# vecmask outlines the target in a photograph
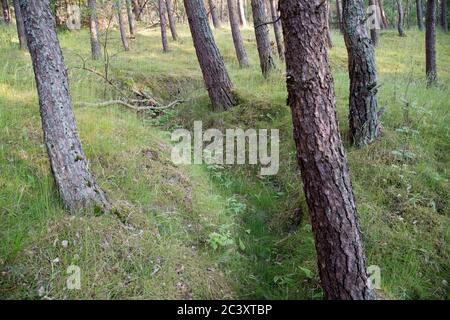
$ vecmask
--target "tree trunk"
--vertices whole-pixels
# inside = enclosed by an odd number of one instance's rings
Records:
[[[341,0],[336,0],[336,10],[339,27],[340,32],[343,33],[344,31],[343,25],[342,8],[342,4]]]
[[[210,9],[210,11],[213,23],[215,29],[220,29],[221,27],[221,22],[219,18],[217,3],[216,5],[217,0],[208,0]]]
[[[383,29],[385,29],[389,28],[389,24],[384,8],[383,0],[378,0],[378,2],[380,10],[381,16]]]
[[[274,32],[277,45],[278,53],[281,60],[284,61],[285,57],[284,56],[284,47],[282,35],[282,31],[281,22],[276,20],[279,20],[278,6],[275,0],[268,0],[270,1],[270,5],[272,20],[276,23],[273,23]]]
[[[238,13],[237,0],[227,0],[229,15],[230,24],[231,28],[234,45],[238,61],[241,68],[245,68],[249,66],[249,63],[246,51],[245,50],[242,38],[239,27],[239,20]]]
[[[444,31],[444,32],[448,32],[448,28],[447,11],[447,0],[441,0],[441,14],[440,18],[441,22],[441,26]]]
[[[371,12],[372,15],[376,15],[371,19],[376,19],[375,23],[370,25],[370,32],[372,44],[373,44],[375,48],[378,44],[379,38],[379,29],[378,29],[380,21],[378,21],[378,4],[377,0],[369,0],[369,6],[371,6],[373,12]]]
[[[330,24],[330,6],[328,0],[326,0],[325,3],[326,8],[325,15],[326,13],[325,19],[326,23],[325,23],[327,42],[328,48],[332,48],[333,46],[331,31]]]
[[[71,211],[92,207],[103,210],[109,210],[110,206],[103,192],[97,185],[95,179],[88,169],[88,162],[82,148],[75,122],[73,113],[66,68],[55,30],[55,21],[49,6],[49,0],[19,1],[26,31],[29,49],[32,59],[39,99],[40,111],[44,135],[44,140],[47,150],[53,175],[63,201],[67,209]]]
[[[246,28],[247,26],[247,21],[245,11],[245,1],[247,0],[236,0],[238,1],[238,5],[239,17],[241,27]]]
[[[2,0],[2,8],[4,21],[6,24],[10,24],[11,22],[10,10],[9,9],[8,0]]]
[[[426,23],[426,71],[428,86],[434,85],[437,81],[436,53],[436,0],[427,0]]]
[[[231,109],[236,103],[233,91],[233,85],[230,79],[222,57],[217,47],[209,24],[204,5],[203,0],[184,0],[185,7],[194,44],[195,49],[202,72],[205,83],[212,105],[213,109],[217,111]]]
[[[397,25],[399,36],[402,37],[406,36],[404,29],[404,12],[402,2],[401,0],[396,0],[397,9],[398,17]]]
[[[423,12],[423,7],[422,0],[416,0],[416,8],[417,22],[419,30],[422,31],[424,30],[424,26],[423,17],[424,17]]]
[[[122,7],[123,9],[123,0],[117,0],[116,3],[118,19],[119,26],[121,38],[122,43],[125,51],[129,51],[129,45],[127,36],[126,31],[123,13]]]
[[[365,27],[361,27],[361,21],[365,20],[364,0],[343,0],[343,8],[344,26],[345,32],[344,36],[349,58],[350,93],[349,104],[349,125],[350,129],[349,136],[351,141],[355,146],[360,147],[367,145],[375,141],[379,134],[380,130],[377,113],[377,76],[375,60],[374,48],[369,38]]]
[[[177,41],[178,39],[174,17],[174,11],[173,4],[172,0],[167,0],[165,1],[168,14],[169,25],[170,27],[172,37],[174,41]]]
[[[90,31],[91,53],[93,61],[94,60],[98,60],[101,56],[101,48],[100,43],[98,37],[98,23],[96,11],[96,0],[88,0],[89,11],[90,17],[89,15]]]
[[[267,77],[276,67],[272,54],[271,46],[269,36],[269,30],[265,13],[264,0],[251,0],[256,39],[262,73],[264,77]]]
[[[130,34],[133,38],[135,36],[136,32],[136,30],[134,18],[132,10],[132,7],[131,0],[126,0],[127,15],[128,19]]]
[[[132,2],[133,6],[133,10],[135,17],[136,21],[141,21],[141,8],[139,2],[139,0],[133,0]]]
[[[20,8],[19,0],[13,0],[14,10],[15,14],[17,31],[18,35],[19,43],[19,48],[26,51],[28,49],[27,46],[27,41],[25,32],[23,19]]]
[[[162,40],[163,52],[167,52],[169,51],[169,47],[168,43],[165,16],[165,5],[164,0],[158,0],[158,5],[160,21],[161,35]]]
[[[323,31],[325,27],[325,6],[317,6],[317,2],[309,0],[282,0],[280,6],[286,49],[288,101],[291,108],[298,161],[300,167],[314,234],[321,283],[327,299],[374,299],[373,291],[368,287],[365,258],[354,198],[347,163],[336,117],[336,103],[333,80],[329,66],[327,53],[326,36]]]

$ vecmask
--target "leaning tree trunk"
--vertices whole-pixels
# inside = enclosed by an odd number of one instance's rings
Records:
[[[372,43],[375,48],[378,44],[379,38],[379,25],[380,21],[378,21],[378,4],[377,0],[369,0],[369,6],[371,6],[371,12],[370,12],[373,16],[371,17],[371,21],[375,23],[370,24],[370,34]]]
[[[416,10],[417,22],[419,30],[422,31],[424,30],[424,25],[423,16],[424,18],[423,11],[423,7],[422,0],[416,0]]]
[[[282,35],[282,31],[281,22],[279,21],[278,6],[275,0],[268,0],[270,1],[270,5],[272,20],[274,22],[273,25],[275,36],[278,52],[279,56],[282,61],[284,61],[284,47]]]
[[[4,21],[6,24],[10,24],[11,20],[10,12],[9,9],[8,0],[2,0],[2,8]]]
[[[190,30],[192,35],[194,45],[205,83],[212,105],[213,109],[217,111],[231,109],[236,103],[235,97],[232,91],[233,85],[230,79],[222,57],[217,47],[209,24],[204,5],[203,0],[184,0],[185,7],[188,18]]]
[[[208,0],[211,15],[213,23],[215,29],[220,29],[221,27],[221,22],[219,18],[217,4],[216,5],[217,0]]]
[[[441,22],[441,26],[444,31],[444,32],[448,32],[448,27],[447,10],[447,0],[441,0],[441,14],[440,18]]]
[[[434,85],[437,81],[436,53],[436,0],[427,0],[426,21],[426,74],[427,78],[428,86]]]
[[[349,126],[350,130],[349,135],[352,144],[358,147],[362,147],[375,141],[379,134],[380,128],[377,112],[377,77],[374,48],[369,38],[365,27],[361,27],[361,21],[365,20],[364,0],[343,0],[343,8],[344,26],[345,32],[344,36],[349,58],[350,93],[349,104]]]
[[[19,0],[13,0],[14,9],[16,21],[16,26],[18,35],[19,43],[19,48],[22,50],[27,50],[27,42],[24,25],[23,19],[20,8]]]
[[[140,5],[139,0],[132,0],[133,7],[133,11],[135,16],[136,21],[141,21],[141,9]]]
[[[238,2],[238,6],[239,18],[241,27],[247,28],[247,21],[245,11],[245,3],[243,3],[247,0],[237,0]]]
[[[178,35],[176,29],[175,21],[174,16],[174,11],[173,4],[172,0],[167,0],[165,1],[168,14],[169,25],[170,27],[172,37],[174,41],[177,41],[178,39]]]
[[[336,103],[333,80],[328,61],[325,29],[325,6],[317,6],[317,1],[305,0],[281,0],[280,7],[286,48],[287,84],[292,115],[298,162],[300,167],[314,234],[321,283],[327,299],[374,299],[373,291],[369,288],[362,239],[357,216],[357,212],[344,150],[336,117]]]
[[[165,16],[165,7],[164,0],[158,0],[158,4],[160,21],[161,36],[163,49],[163,52],[167,52],[169,51],[169,47],[168,43]]]
[[[398,16],[397,25],[399,36],[402,37],[406,36],[404,29],[404,12],[402,2],[401,0],[396,0],[397,10]]]
[[[99,31],[98,30],[98,21],[96,11],[96,0],[88,0],[88,4],[90,12],[89,18],[90,28],[90,33],[91,51],[92,59],[94,60],[98,60],[101,56],[101,48],[98,36]]]
[[[63,201],[68,210],[73,211],[90,207],[102,210],[109,210],[110,206],[103,192],[98,186],[88,167],[88,162],[82,148],[76,126],[72,109],[72,105],[68,83],[67,71],[56,33],[55,21],[49,6],[49,0],[42,0],[26,1],[20,0],[20,4],[26,30],[29,49],[31,55],[39,98],[40,111],[44,135],[44,140],[47,150],[53,175]]]
[[[390,28],[389,27],[389,22],[388,20],[384,9],[384,5],[383,0],[378,0],[379,8],[380,8],[381,20],[383,28],[384,29]]]
[[[131,0],[126,0],[126,4],[128,21],[129,25],[130,35],[133,36],[136,34],[136,28],[133,14]]]
[[[344,31],[343,25],[342,8],[342,4],[341,0],[336,0],[336,11],[338,22],[339,29],[342,34]]]
[[[262,73],[264,77],[267,77],[276,67],[272,54],[271,46],[269,36],[269,30],[265,13],[264,0],[251,0],[256,39]]]
[[[122,44],[125,51],[129,51],[129,45],[127,36],[126,31],[123,13],[122,9],[123,5],[123,0],[117,0],[116,4],[117,10],[118,20],[121,38]]]
[[[249,63],[246,51],[243,42],[241,34],[239,27],[239,21],[237,4],[237,0],[227,0],[229,15],[230,24],[232,33],[233,41],[238,61],[241,68],[245,68],[249,66]]]

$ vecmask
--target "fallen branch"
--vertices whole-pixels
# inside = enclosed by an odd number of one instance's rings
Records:
[[[176,100],[172,102],[165,106],[159,106],[155,105],[151,106],[150,105],[146,106],[136,106],[130,103],[141,103],[146,101],[144,100],[132,100],[128,101],[118,100],[109,100],[111,101],[99,102],[95,103],[87,102],[76,102],[75,105],[82,107],[105,107],[113,105],[121,105],[133,110],[137,112],[147,111],[160,110],[165,110],[173,107],[184,102],[184,100]]]

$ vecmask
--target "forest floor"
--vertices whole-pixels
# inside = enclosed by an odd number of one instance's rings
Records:
[[[100,185],[120,208],[121,215],[66,214],[55,191],[42,136],[35,83],[29,55],[16,49],[15,29],[1,26],[0,35],[0,298],[92,299],[211,299],[215,298],[296,299],[322,299],[316,264],[314,244],[295,156],[290,115],[282,67],[265,81],[260,75],[253,30],[244,30],[244,38],[252,66],[241,71],[236,63],[230,30],[215,31],[216,39],[235,85],[240,104],[230,112],[211,113],[188,28],[180,26],[181,41],[170,43],[171,53],[162,54],[159,29],[141,29],[129,52],[120,52],[119,36],[115,31],[108,48],[111,54],[111,76],[125,88],[145,89],[165,103],[181,97],[186,100],[184,104],[159,115],[137,114],[120,106],[101,108],[78,107],[77,103],[110,100],[115,92],[94,74],[78,69],[90,52],[88,31],[60,32],[59,36],[68,68],[76,118],[84,149]],[[392,299],[445,299],[449,297],[450,266],[449,154],[450,35],[438,34],[439,87],[427,89],[424,74],[424,34],[411,30],[405,38],[398,37],[395,31],[383,31],[376,54],[380,81],[379,102],[386,110],[383,119],[383,137],[369,147],[359,150],[346,146],[368,262],[381,268],[380,297]],[[204,128],[279,128],[281,136],[280,173],[273,177],[259,178],[257,168],[247,167],[192,166],[176,167],[170,160],[170,133],[176,128],[192,128],[193,120],[202,120]],[[330,56],[337,94],[338,114],[343,138],[347,139],[348,85],[346,50],[341,35],[335,32]],[[81,290],[68,290],[66,282],[72,271],[69,266],[80,267]],[[103,63],[87,60],[87,66],[102,71]]]

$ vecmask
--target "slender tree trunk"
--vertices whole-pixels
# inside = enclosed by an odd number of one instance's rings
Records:
[[[82,148],[75,122],[73,113],[66,68],[55,30],[55,21],[49,6],[49,0],[35,0],[33,1],[19,1],[26,31],[29,49],[33,64],[39,99],[40,111],[44,135],[44,141],[46,145],[52,172],[64,204],[70,211],[74,211],[93,206],[102,210],[109,210],[110,206],[103,192],[97,185],[95,179],[88,169],[88,162]]]
[[[434,85],[437,81],[436,53],[436,0],[427,0],[426,21],[426,71],[428,86]]]
[[[10,24],[11,22],[10,10],[9,9],[8,0],[2,0],[2,8],[4,21],[6,24]]]
[[[249,63],[246,51],[245,50],[242,38],[239,27],[239,18],[238,13],[237,0],[227,0],[229,15],[230,24],[231,28],[234,45],[238,61],[241,68],[245,68],[249,66]]]
[[[223,110],[227,110],[233,107],[236,103],[235,97],[233,93],[233,85],[230,79],[222,57],[217,47],[209,24],[204,5],[203,0],[184,0],[185,7],[194,44],[195,49],[202,72],[206,88],[207,88],[213,109],[217,111]]]
[[[422,0],[416,0],[416,12],[418,28],[421,31],[425,30],[424,29],[424,25],[423,16],[424,18],[423,11],[423,5]]]
[[[210,9],[210,11],[213,23],[215,29],[220,29],[221,27],[221,23],[219,18],[218,11],[217,0],[208,0]]]
[[[101,56],[101,48],[100,43],[98,37],[98,23],[96,9],[96,0],[88,0],[89,12],[90,33],[91,51],[92,59],[94,60],[98,60]]]
[[[251,0],[255,30],[256,39],[262,73],[264,77],[267,77],[276,67],[272,54],[271,46],[269,36],[269,29],[267,24],[268,20],[265,14],[264,0]]]
[[[349,115],[350,139],[352,143],[358,147],[367,145],[375,141],[379,134],[380,130],[377,113],[377,77],[374,48],[369,38],[365,26],[363,29],[360,24],[365,19],[364,0],[343,0],[343,12],[345,33],[344,36],[349,59],[350,94],[349,105],[350,111]]]
[[[130,34],[133,38],[135,36],[136,32],[136,30],[134,18],[132,10],[132,5],[131,0],[126,0],[126,5],[128,21],[129,25]]]
[[[378,22],[378,13],[379,9],[378,8],[378,4],[377,0],[369,0],[369,5],[376,10],[370,13],[373,15],[375,15],[374,19],[376,19],[375,23],[371,25],[370,26],[370,34],[372,43],[374,46],[375,48],[378,44],[379,38],[379,31],[378,26],[380,22],[379,20]]]
[[[126,31],[123,13],[122,7],[123,9],[123,0],[117,0],[116,3],[118,19],[119,26],[121,38],[122,43],[125,51],[129,51],[129,45],[127,36]]]
[[[270,7],[271,11],[272,21],[278,21],[274,23],[273,24],[274,32],[277,45],[278,53],[281,60],[284,61],[284,47],[282,35],[282,31],[281,22],[276,20],[279,20],[278,6],[276,2],[276,0],[270,0]]]
[[[167,0],[165,1],[168,14],[169,25],[170,27],[172,37],[174,41],[177,41],[178,39],[174,17],[174,11],[173,4],[172,0]]]
[[[325,12],[326,16],[325,17],[326,24],[325,25],[328,48],[332,48],[333,46],[331,31],[330,24],[330,5],[328,1],[329,0],[326,0],[324,5],[325,5],[327,10]]]
[[[20,8],[19,0],[13,0],[14,10],[15,14],[17,31],[18,35],[19,43],[19,48],[26,51],[28,49],[27,46],[27,41],[25,32],[23,19]]]
[[[378,0],[378,4],[379,4],[380,10],[382,21],[382,25],[384,30],[385,29],[389,28],[389,22],[386,15],[384,8],[384,5],[383,0]]]
[[[247,21],[245,11],[245,1],[247,0],[236,0],[238,1],[238,5],[239,17],[241,27],[246,28],[247,26]]]
[[[141,10],[139,2],[139,0],[134,0],[132,1],[133,5],[133,10],[135,17],[136,21],[141,21]]]
[[[165,17],[165,5],[164,0],[158,0],[158,5],[160,21],[161,35],[162,40],[163,52],[168,52],[169,48],[167,36],[166,22]]]
[[[344,31],[343,25],[342,8],[342,1],[340,0],[336,0],[336,10],[339,27],[340,32],[343,33]]]
[[[347,163],[336,117],[336,103],[333,80],[329,65],[327,53],[326,36],[323,31],[326,23],[324,6],[317,7],[317,2],[309,0],[281,0],[280,5],[286,50],[288,100],[291,107],[298,162],[300,167],[314,234],[321,282],[326,298],[343,300],[358,299],[374,299],[373,291],[368,287],[365,258],[354,198]]]
[[[441,26],[444,31],[444,32],[448,32],[448,27],[447,10],[447,0],[441,0],[441,14],[440,18],[441,22]]]
[[[401,0],[396,0],[397,10],[398,16],[397,25],[399,36],[403,37],[406,36],[404,29],[404,12],[402,2]]]

